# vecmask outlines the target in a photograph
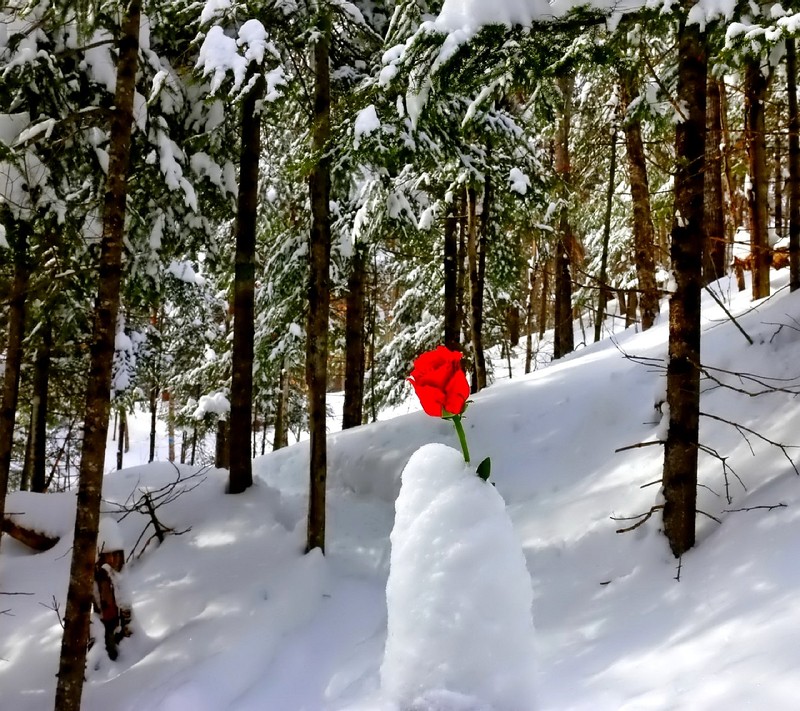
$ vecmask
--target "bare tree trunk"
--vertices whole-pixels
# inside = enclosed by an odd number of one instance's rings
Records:
[[[458,240],[457,236],[458,222],[458,202],[454,201],[448,208],[448,211],[444,219],[444,345],[451,350],[460,350],[460,331],[458,319]]]
[[[47,420],[49,405],[49,390],[52,353],[52,325],[49,319],[45,319],[42,331],[42,340],[37,355],[34,380],[34,395],[32,421],[33,438],[32,445],[31,490],[36,493],[44,493],[47,486],[46,458]]]
[[[569,74],[558,77],[558,83],[562,104],[555,150],[555,171],[561,182],[561,197],[562,203],[554,263],[555,277],[554,332],[554,349],[553,358],[558,359],[574,350],[574,336],[572,324],[572,288],[570,262],[572,243],[574,238],[569,220],[568,202],[571,179],[571,167],[569,145],[569,133],[572,110],[572,95],[574,88],[574,75]]]
[[[287,415],[289,387],[289,380],[288,373],[286,369],[287,362],[284,360],[279,379],[279,391],[275,419],[273,441],[273,452],[288,445],[288,438]]]
[[[773,187],[774,209],[774,227],[777,241],[781,239],[783,235],[783,177],[782,156],[781,135],[775,136],[774,151],[774,182]]]
[[[325,550],[327,458],[326,435],[326,404],[329,312],[330,304],[330,280],[329,276],[331,244],[329,203],[330,197],[330,158],[324,154],[330,137],[330,107],[331,103],[330,62],[331,20],[327,10],[322,10],[318,18],[317,35],[314,45],[314,98],[311,146],[315,161],[309,177],[309,189],[312,219],[309,250],[310,260],[309,295],[306,360],[306,380],[308,388],[310,441],[310,479],[308,521],[306,551],[317,548]]]
[[[531,249],[531,256],[528,271],[528,292],[526,306],[526,337],[525,360],[525,375],[531,372],[533,356],[533,336],[534,314],[536,306],[537,280],[536,257],[536,245],[535,240],[532,240]]]
[[[124,445],[126,426],[126,416],[124,408],[119,408],[118,423],[119,423],[118,436],[116,459],[116,468],[119,472],[123,467],[123,461]]]
[[[158,385],[155,381],[150,390],[149,402],[150,412],[149,454],[148,462],[152,463],[155,458],[157,419]]]
[[[726,248],[722,189],[722,154],[720,148],[722,139],[721,104],[721,82],[709,76],[707,91],[707,108],[706,165],[704,187],[704,203],[706,240],[703,263],[703,283],[708,284],[724,276],[726,272],[725,258]]]
[[[346,303],[345,346],[345,379],[342,430],[362,425],[363,411],[365,363],[365,315],[366,311],[365,282],[366,274],[363,248],[356,246],[351,261],[351,270],[348,281],[348,289]]]
[[[30,269],[29,270],[27,250],[28,227],[26,223],[19,222],[16,242],[14,246],[14,276],[10,296],[8,311],[8,331],[3,386],[2,404],[0,406],[0,522],[3,519],[9,480],[14,428],[18,398],[25,327],[25,309]]]
[[[600,273],[598,279],[598,309],[595,321],[594,342],[600,341],[606,311],[606,307],[609,291],[607,283],[608,279],[607,270],[613,200],[615,188],[616,170],[616,159],[617,127],[615,122],[611,136],[611,147],[609,177],[606,196],[606,210],[605,210]]]
[[[719,81],[717,85],[719,90],[720,106],[720,118],[722,134],[722,142],[724,146],[722,152],[723,170],[728,198],[727,202],[729,207],[729,217],[731,230],[728,240],[732,241],[737,229],[743,225],[744,202],[736,186],[736,181],[733,175],[732,157],[734,150],[729,128],[728,115],[728,106],[726,85],[724,81]]]
[[[111,117],[109,160],[103,216],[103,231],[99,269],[98,293],[94,313],[93,333],[90,348],[90,369],[88,374],[82,455],[81,459],[73,549],[55,702],[56,711],[80,711],[90,620],[105,451],[109,417],[112,366],[121,281],[121,269],[133,112],[133,102],[138,59],[141,0],[130,0],[122,22],[117,69],[115,108]]]
[[[167,428],[168,450],[168,462],[175,462],[175,401],[174,393],[170,390],[167,406]]]
[[[43,493],[46,488],[46,452],[47,422],[52,336],[52,325],[46,317],[41,328],[41,340],[38,346],[34,370],[29,431],[20,490],[30,490],[36,493]]]
[[[788,108],[789,116],[789,233],[790,273],[790,291],[800,290],[800,116],[798,112],[797,89],[797,65],[796,40],[792,37],[786,37],[787,79]]]
[[[547,328],[549,308],[548,310],[550,288],[549,283],[550,269],[554,260],[549,260],[542,264],[542,279],[541,294],[539,306],[539,329],[538,334],[540,339],[542,339]]]
[[[470,301],[470,338],[472,346],[474,381],[473,393],[479,391],[486,387],[486,367],[483,343],[483,284],[480,274],[480,260],[479,227],[477,212],[477,195],[475,189],[471,187],[467,189],[467,212],[468,218],[467,239],[467,251],[469,267]],[[489,206],[484,204],[484,211]]]
[[[659,311],[659,298],[655,275],[655,236],[652,218],[647,168],[641,129],[641,121],[634,118],[625,121],[624,126],[631,192],[633,220],[634,259],[640,296],[639,303],[642,329],[647,330],[652,326]],[[622,80],[623,100],[627,106],[638,91],[633,77],[627,76]]]
[[[745,135],[747,141],[751,189],[748,196],[751,250],[752,260],[752,299],[758,299],[770,296],[769,274],[770,254],[768,235],[768,184],[766,160],[765,111],[767,80],[762,71],[760,59],[747,59],[745,67],[745,93],[746,127]]]
[[[252,459],[250,455],[250,436],[252,425],[253,366],[254,348],[254,309],[256,222],[258,201],[259,164],[261,145],[261,124],[260,103],[265,89],[265,80],[254,60],[248,67],[249,80],[253,83],[242,103],[240,157],[240,174],[236,226],[236,245],[234,291],[234,311],[230,424],[230,463],[228,493],[234,494],[241,493],[253,484]]]
[[[228,425],[228,421],[221,419],[217,421],[215,449],[215,467],[222,469],[228,469],[230,465],[230,447],[228,433],[229,429]]]
[[[699,418],[700,310],[702,273],[704,164],[705,150],[707,57],[705,36],[696,24],[687,24],[685,13],[680,22],[678,66],[678,102],[685,114],[676,127],[676,148],[675,201],[672,231],[671,257],[676,286],[670,300],[669,337],[667,376],[667,403],[669,407],[669,425],[666,443],[662,483],[664,499],[663,528],[673,554],[678,558],[695,544],[695,529]],[[684,0],[683,6],[686,12],[693,2]]]

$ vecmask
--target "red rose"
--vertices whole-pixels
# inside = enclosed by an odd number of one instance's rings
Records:
[[[429,416],[440,417],[446,414],[459,415],[464,411],[467,398],[471,393],[465,374],[460,365],[462,354],[442,346],[438,347],[419,356],[414,363],[414,367],[408,379],[412,384],[424,410]]]

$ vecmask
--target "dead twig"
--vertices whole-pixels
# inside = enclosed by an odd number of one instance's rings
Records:
[[[789,454],[787,450],[800,448],[798,445],[786,445],[775,441],[750,428],[722,417],[701,411],[699,414],[704,417],[727,424],[736,429],[745,440],[753,453],[753,448],[747,436],[749,434],[780,450],[785,458],[790,464],[796,475],[800,476],[800,471]]]
[[[706,292],[710,294],[719,307],[723,310],[729,319],[742,334],[750,345],[754,344],[753,340],[747,333],[739,323],[723,302],[711,288],[707,284],[705,287]]]
[[[611,516],[610,518],[615,521],[626,521],[637,520],[637,522],[631,526],[616,530],[616,533],[625,533],[634,530],[646,522],[655,512],[664,508],[664,504],[658,504],[653,506],[648,512],[631,517],[617,517]]]
[[[661,445],[665,444],[664,440],[652,440],[654,441],[641,442],[634,444],[621,447],[614,450],[616,454],[617,453],[634,449],[657,445]]]
[[[783,503],[779,503],[774,505],[761,505],[757,506],[740,508],[736,509],[727,509],[723,510],[723,513],[744,512],[758,510],[765,510],[770,511],[774,509],[781,508],[787,508],[787,504]]]
[[[49,605],[41,602],[38,604],[48,609],[53,610],[56,614],[59,624],[63,630],[64,628],[64,622],[60,612],[60,605],[56,598],[53,594],[51,603]]]

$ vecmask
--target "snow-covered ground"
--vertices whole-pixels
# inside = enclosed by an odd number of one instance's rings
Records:
[[[697,546],[678,565],[659,530],[659,514],[627,534],[615,531],[636,522],[611,520],[647,512],[658,499],[662,452],[658,445],[618,450],[659,437],[667,334],[665,307],[657,326],[643,334],[630,329],[524,377],[515,359],[511,378],[499,362],[496,383],[475,398],[464,421],[474,462],[492,456],[492,478],[505,501],[532,580],[536,662],[530,665],[540,711],[724,711],[744,709],[792,711],[798,706],[800,603],[800,480],[784,453],[750,432],[789,445],[800,444],[800,410],[792,393],[778,392],[751,397],[704,380],[702,411],[750,429],[740,431],[719,419],[703,418],[700,438],[732,467],[726,482],[720,460],[702,454]],[[308,449],[305,442],[255,460],[256,485],[240,496],[224,495],[225,472],[210,470],[186,483],[186,492],[159,511],[162,522],[180,533],[128,563],[124,586],[134,608],[135,634],[121,643],[119,660],[110,663],[99,644],[91,651],[83,708],[88,711],[368,711],[387,708],[379,694],[387,621],[385,593],[390,557],[389,539],[402,470],[415,450],[432,441],[457,446],[451,424],[415,412],[352,430],[330,434],[327,556],[303,555]],[[11,494],[7,508],[27,523],[62,536],[56,548],[37,555],[5,536],[0,561],[0,592],[25,594],[0,596],[0,709],[12,711],[41,711],[52,708],[61,631],[55,607],[64,610],[75,494],[35,495]],[[762,390],[758,382],[729,372],[756,374],[785,389],[800,383],[800,296],[784,289],[757,308],[726,281],[715,287],[752,341],[752,346],[707,294],[704,300],[703,362],[714,376],[740,390]],[[107,515],[121,518],[116,505],[194,472],[162,461],[107,475],[105,493]],[[147,521],[137,513],[119,521],[120,533],[130,551]],[[475,591],[460,586],[452,589],[455,607]],[[464,644],[459,653],[466,662],[485,652]],[[773,275],[774,290],[785,287],[788,273]],[[126,462],[135,463],[134,444]]]

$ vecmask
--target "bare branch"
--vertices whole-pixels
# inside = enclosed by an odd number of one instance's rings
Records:
[[[788,452],[789,449],[795,449],[800,448],[798,445],[786,445],[775,441],[744,425],[726,419],[719,416],[706,413],[701,411],[699,414],[710,419],[727,424],[736,429],[749,445],[751,445],[745,433],[750,434],[774,447],[778,448],[789,463],[794,471],[796,475],[800,476],[800,471],[792,459]],[[753,451],[751,446],[751,452]]]
[[[654,441],[641,442],[634,444],[621,447],[614,450],[616,454],[617,453],[634,449],[641,448],[649,446],[657,445],[661,445],[665,444],[664,440],[652,440]]]
[[[615,521],[627,521],[640,519],[636,523],[631,526],[617,530],[616,533],[625,533],[634,530],[646,522],[655,512],[664,508],[663,504],[653,505],[648,512],[631,517],[609,517]]]
[[[53,594],[51,603],[49,605],[41,602],[39,604],[47,609],[51,609],[55,612],[60,626],[64,630],[64,621],[61,615],[60,610],[60,605],[56,598]]]
[[[704,288],[712,297],[717,304],[726,314],[730,320],[743,335],[750,345],[754,344],[753,340],[742,327],[733,315],[725,305],[724,303],[710,287],[707,284]]]
[[[783,503],[780,503],[772,505],[761,505],[757,506],[740,508],[736,509],[727,509],[723,510],[723,513],[743,512],[757,510],[765,510],[770,511],[777,508],[787,508],[787,504]]]

